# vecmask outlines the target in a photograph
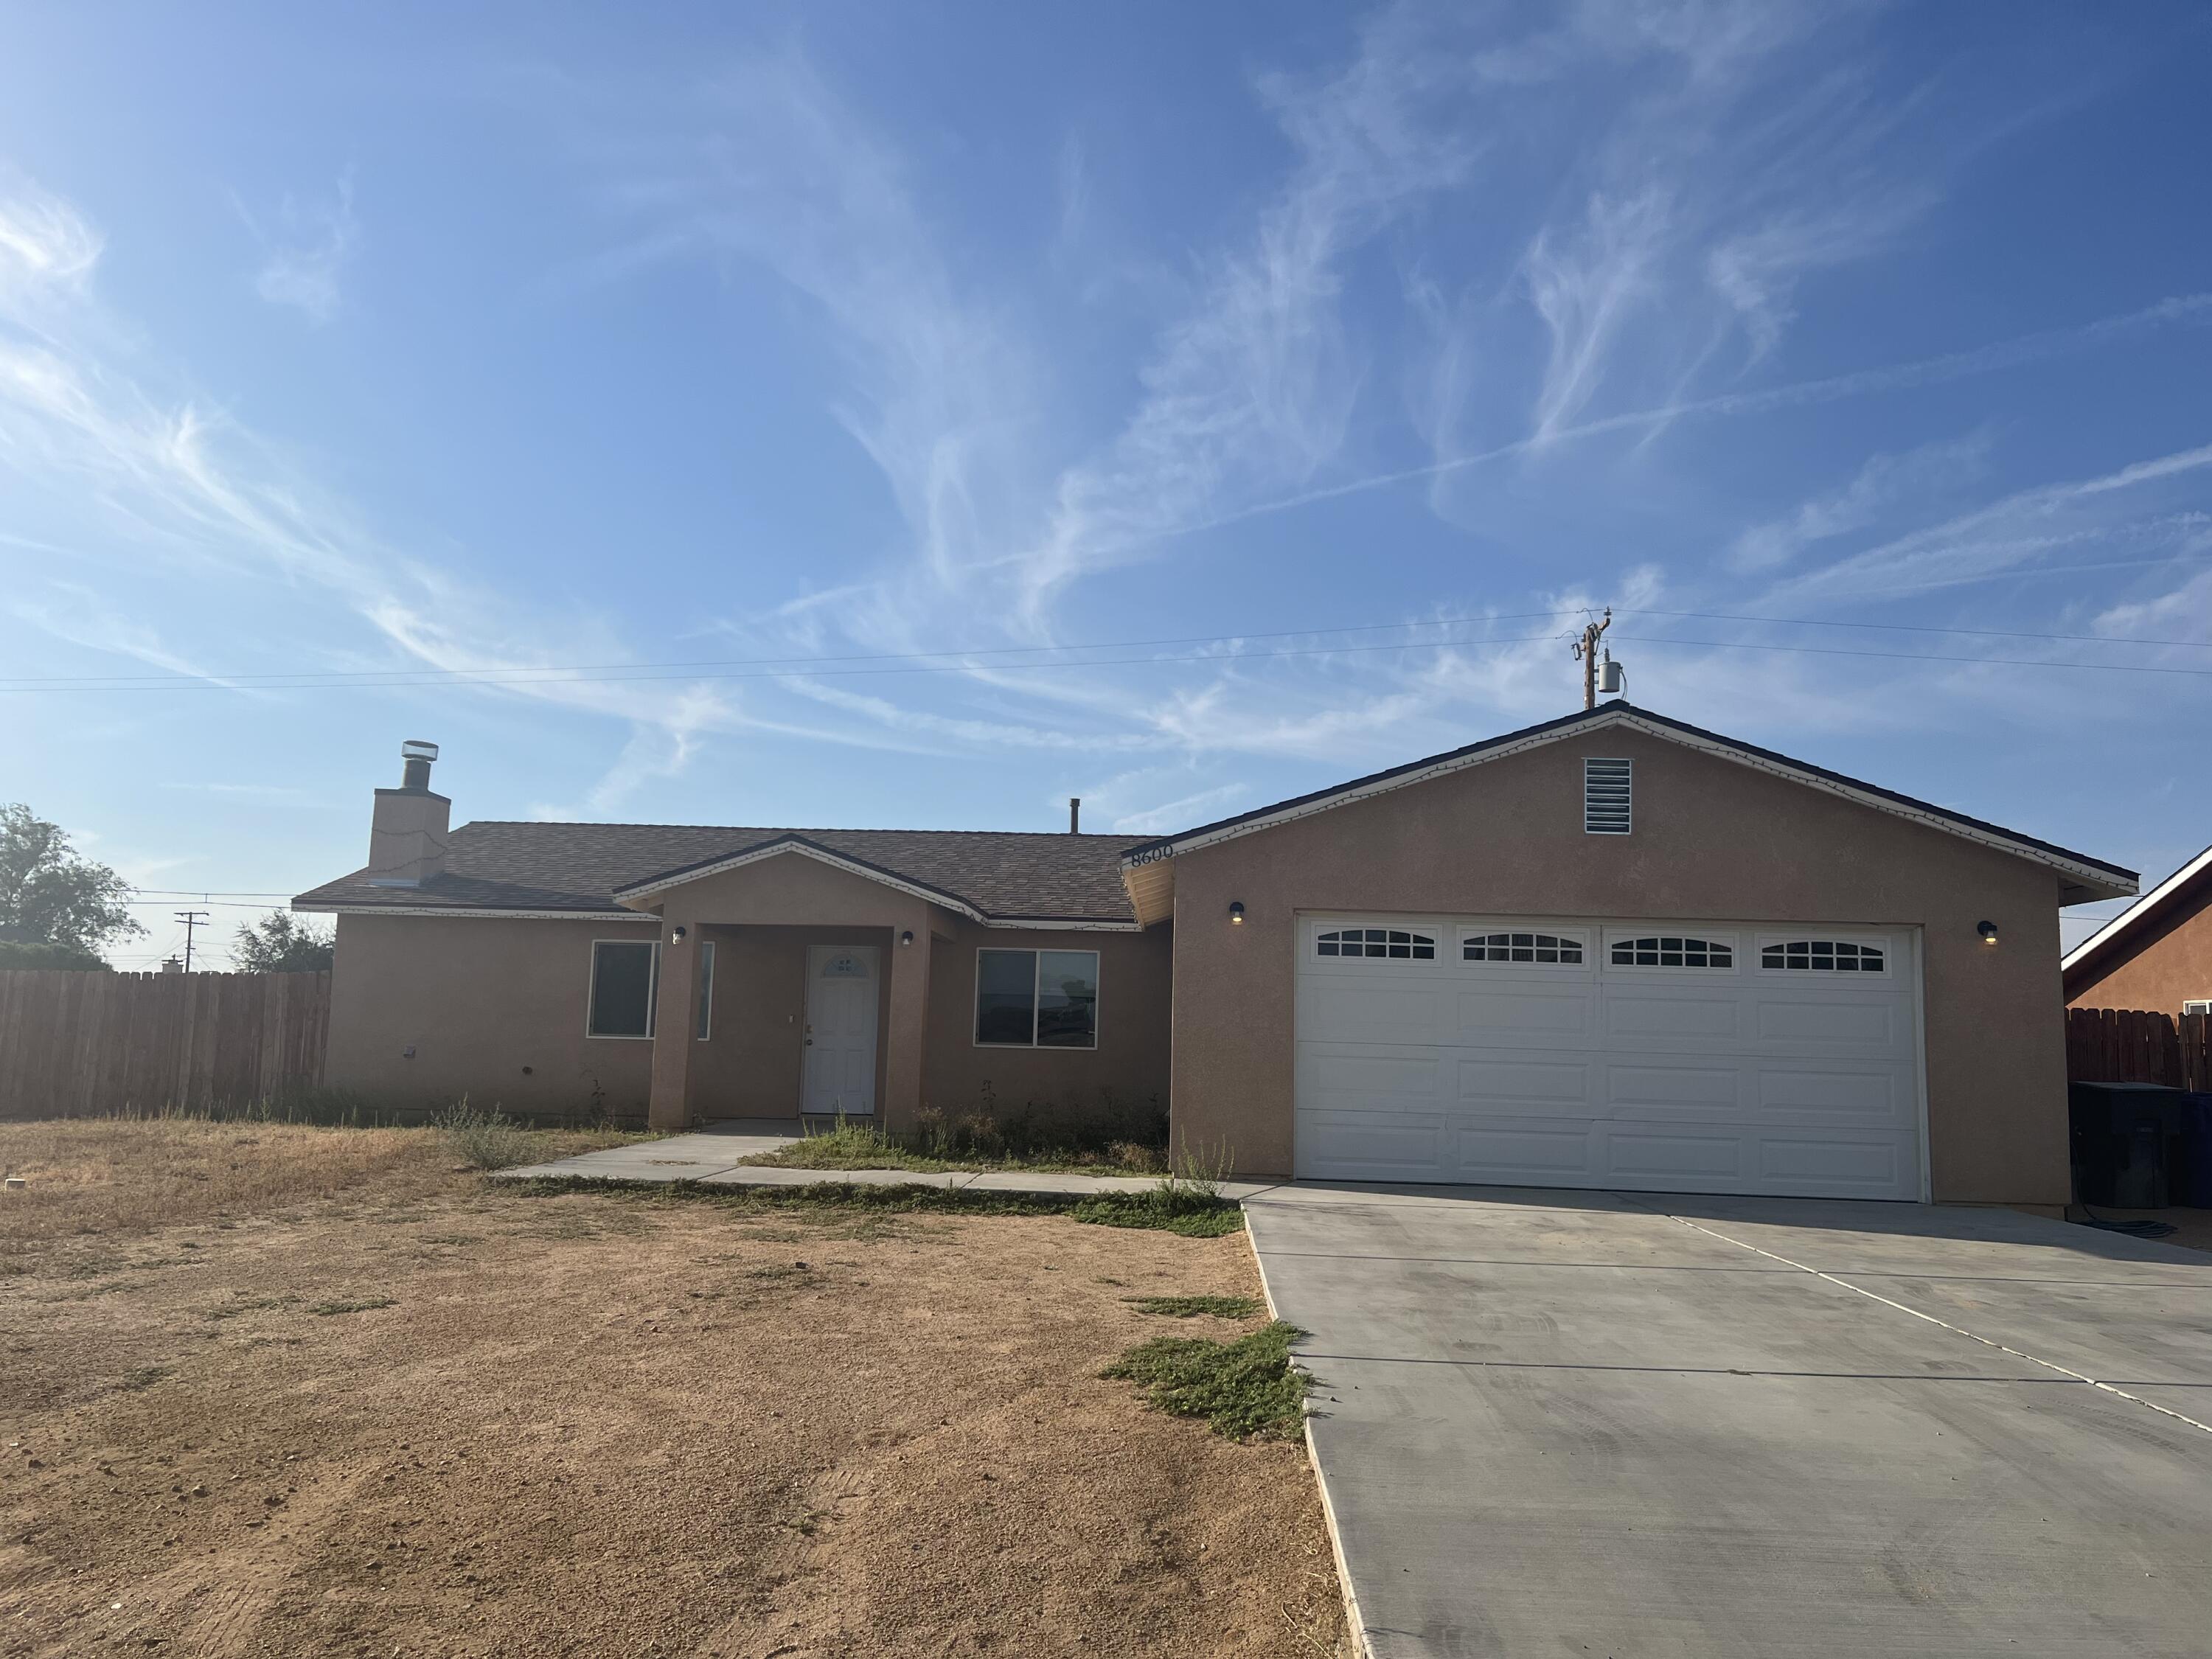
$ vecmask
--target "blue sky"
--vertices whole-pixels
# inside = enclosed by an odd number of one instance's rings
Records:
[[[1635,702],[2161,875],[2212,839],[2202,733],[2212,691],[2212,240],[2204,170],[2212,20],[2200,7],[1603,3],[1570,6],[974,7],[19,7],[0,64],[0,799],[22,799],[157,895],[131,964],[170,947],[167,890],[292,892],[356,866],[403,737],[438,740],[456,816],[767,824],[1055,828],[1080,793],[1088,828],[1162,832],[1571,710],[1580,689],[1563,636],[1607,603]]]

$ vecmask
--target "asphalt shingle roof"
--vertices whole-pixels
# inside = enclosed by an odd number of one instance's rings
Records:
[[[958,899],[993,919],[1024,918],[1132,922],[1135,916],[1120,875],[1120,854],[1133,843],[1127,836],[939,830],[785,829],[490,821],[468,823],[451,832],[444,872],[414,888],[370,887],[363,869],[297,896],[298,907],[611,911],[615,890],[665,873],[727,858],[769,842],[795,838]]]

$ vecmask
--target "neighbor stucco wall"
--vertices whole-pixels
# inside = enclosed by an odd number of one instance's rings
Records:
[[[658,927],[652,918],[609,922],[346,915],[337,917],[325,1080],[385,1106],[435,1109],[465,1096],[475,1105],[528,1114],[643,1115],[650,1085],[652,1042],[585,1036],[592,939],[653,940]]]
[[[2212,999],[2212,872],[2206,872],[2178,894],[2160,921],[2144,923],[2112,948],[2068,975],[2069,1007],[2133,1009],[2178,1014],[2185,1001]]]
[[[1642,733],[1619,730],[1549,745],[1177,857],[1176,876],[1172,1093],[1177,1139],[1230,1148],[1240,1174],[1283,1176],[1292,1170],[1295,917],[1302,910],[1832,921],[1923,927],[1931,1181],[1936,1200],[2057,1205],[2069,1197],[2056,874],[2036,864]],[[1582,830],[1582,760],[1594,755],[1635,761],[1635,831],[1627,837],[1589,836]],[[1981,945],[1976,923],[1986,918],[2000,928],[2000,946]],[[1227,925],[1230,902],[1247,905],[1245,926]]]
[[[1035,1107],[1040,1114],[1072,1121],[1154,1112],[1166,1108],[1170,1082],[1171,930],[1164,925],[1139,933],[988,928],[956,918],[951,935],[933,941],[929,1048],[925,1081],[926,1103],[954,1116],[994,1103],[1000,1111]],[[974,1042],[976,954],[982,948],[1097,951],[1099,955],[1098,1045],[1093,1049],[979,1047]]]

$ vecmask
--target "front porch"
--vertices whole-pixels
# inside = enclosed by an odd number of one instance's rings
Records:
[[[923,898],[789,849],[734,867],[695,872],[645,892],[622,896],[625,905],[659,915],[661,924],[648,1121],[666,1130],[722,1119],[794,1120],[803,1115],[872,1120],[891,1130],[910,1128],[922,1104],[932,954],[936,939],[951,938],[951,920]]]

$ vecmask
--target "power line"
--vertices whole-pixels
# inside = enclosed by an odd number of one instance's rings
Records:
[[[777,668],[788,674],[804,672],[813,665],[922,662],[945,659],[1162,647],[1180,645],[1232,644],[1243,640],[1267,640],[1540,619],[1577,614],[1577,608],[1561,610],[1224,635],[1085,643],[950,648],[935,651],[580,665],[491,665],[450,669],[416,667],[380,671],[274,671],[259,674],[113,675],[0,678],[7,690],[28,690],[51,685],[96,684],[100,690],[145,685],[163,689],[209,684],[260,689],[270,681],[340,681],[369,686],[406,676],[444,676],[446,679],[407,679],[403,684],[470,683],[477,677],[628,673],[635,671]],[[946,667],[963,672],[969,665],[956,661]],[[487,684],[510,683],[505,678],[485,678]],[[289,684],[277,689],[300,689]]]
[[[1468,640],[1453,639],[1141,657],[1062,659],[1055,661],[988,664],[935,661],[941,657],[1128,648],[1142,644],[1009,647],[860,658],[754,659],[803,665],[696,673],[676,663],[634,665],[623,672],[552,669],[484,671],[504,678],[483,678],[475,671],[387,671],[418,676],[405,679],[296,677],[297,683],[187,678],[0,682],[0,694],[65,690],[143,692],[295,690],[428,689],[474,685],[489,687],[650,682],[658,680],[712,681],[972,673],[985,666],[1015,672],[1191,664],[1227,665],[1259,660],[1423,650],[1476,650],[1550,640],[1544,635]],[[2212,669],[2041,659],[2010,659],[1945,653],[1898,653],[1742,641],[1636,636],[1642,642],[1890,659],[2212,677]],[[1959,636],[2033,639],[2156,648],[2207,648],[2212,642],[1998,630],[1651,610],[1632,614],[1767,625],[1882,629]],[[1310,637],[1314,635],[1471,625],[1511,618],[1499,616],[1289,631],[1267,635],[1196,636],[1191,641],[1231,645],[1240,639]],[[894,664],[876,667],[811,666],[857,661]],[[1516,615],[1553,617],[1574,613],[1554,611]]]
[[[2048,659],[2013,659],[1944,653],[1887,652],[1849,648],[1680,639],[1673,637],[1624,635],[1640,643],[1690,646],[1703,648],[1747,650],[1804,654],[1818,654],[1927,662],[2071,669],[2094,672],[2118,672],[2212,678],[2212,668],[2191,668],[2164,665],[2080,662]]]

